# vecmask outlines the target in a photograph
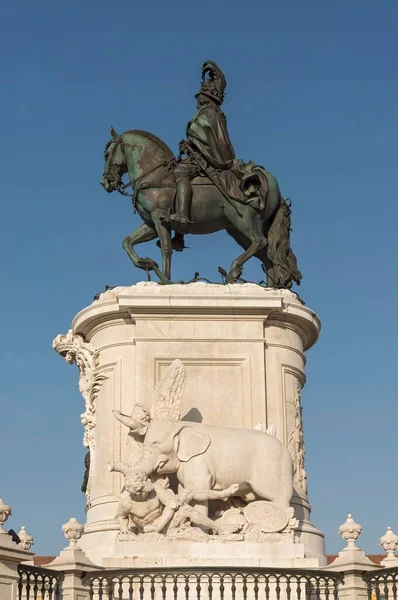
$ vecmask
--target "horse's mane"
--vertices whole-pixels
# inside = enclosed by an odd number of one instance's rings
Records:
[[[137,134],[146,137],[152,141],[159,146],[164,151],[167,156],[172,157],[174,154],[170,148],[169,148],[165,142],[155,135],[149,132],[142,130],[129,130],[123,133],[128,134]]]

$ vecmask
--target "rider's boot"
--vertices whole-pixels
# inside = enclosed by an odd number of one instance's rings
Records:
[[[189,178],[185,177],[178,182],[176,188],[176,212],[170,215],[169,219],[173,228],[180,232],[184,233],[188,224],[192,223],[188,215],[192,198],[192,186]]]

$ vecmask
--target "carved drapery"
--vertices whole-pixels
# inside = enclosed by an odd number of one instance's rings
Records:
[[[297,389],[295,397],[295,425],[288,442],[288,448],[292,456],[294,471],[294,484],[297,491],[302,493],[307,497],[307,475],[305,467],[305,455],[306,449],[304,439],[302,416],[301,394],[302,388],[300,381],[297,380]]]
[[[64,357],[69,364],[75,363],[79,370],[79,389],[85,401],[85,410],[81,417],[81,421],[84,427],[83,445],[89,449],[92,461],[95,445],[96,405],[96,399],[102,384],[106,377],[105,375],[98,373],[99,359],[99,352],[92,344],[86,343],[81,335],[75,334],[70,330],[65,334],[60,334],[53,341],[52,346],[58,354]],[[86,485],[86,496],[89,497],[89,476]]]

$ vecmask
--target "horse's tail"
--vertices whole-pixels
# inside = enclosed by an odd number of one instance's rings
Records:
[[[268,284],[270,287],[287,288],[291,288],[294,281],[299,285],[302,275],[298,268],[296,257],[292,251],[290,246],[291,216],[291,203],[286,201],[281,195],[279,206],[275,212],[272,222],[266,234],[268,242],[267,251],[268,257],[272,264],[271,268],[267,269]]]

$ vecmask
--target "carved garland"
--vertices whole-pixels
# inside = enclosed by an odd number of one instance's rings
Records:
[[[79,389],[85,401],[85,411],[81,416],[81,421],[84,427],[83,445],[88,448],[92,459],[95,448],[96,406],[96,399],[102,384],[107,377],[98,373],[99,359],[99,352],[93,345],[85,342],[82,336],[75,334],[70,330],[65,334],[58,335],[53,341],[52,346],[58,354],[64,357],[69,364],[75,363],[79,370]],[[89,498],[90,488],[90,474],[86,464],[85,487],[85,491],[87,498]]]
[[[79,389],[85,401],[85,411],[81,416],[81,421],[85,429],[83,445],[91,450],[95,448],[95,441],[94,430],[96,425],[95,412],[96,412],[95,401],[97,397],[101,386],[106,376],[98,373],[99,357],[99,353],[94,346],[84,341],[82,336],[75,334],[70,329],[66,335],[62,334],[58,335],[53,341],[52,346],[69,364],[75,363],[79,370]]]
[[[301,394],[302,388],[300,381],[297,381],[297,391],[295,399],[295,426],[290,436],[288,443],[288,448],[292,456],[294,469],[294,483],[297,490],[307,496],[307,475],[305,467],[305,455],[306,449],[304,439],[302,416]]]

